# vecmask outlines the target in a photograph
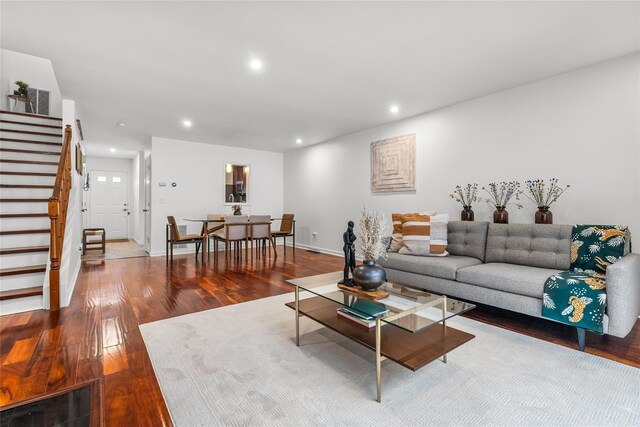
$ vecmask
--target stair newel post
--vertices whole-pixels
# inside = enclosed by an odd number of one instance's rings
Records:
[[[59,279],[60,261],[59,250],[60,246],[59,231],[59,201],[53,197],[49,199],[48,206],[48,213],[51,221],[50,236],[50,271],[49,275],[50,289],[50,310],[55,311],[59,309],[59,289],[60,283]]]

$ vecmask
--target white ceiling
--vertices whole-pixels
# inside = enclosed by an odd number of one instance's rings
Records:
[[[311,144],[536,80],[640,50],[639,2],[297,2],[1,2],[1,46],[5,48],[51,59],[64,97],[75,100],[79,107],[89,154],[108,154],[108,147],[117,147],[119,155],[129,156],[155,136],[277,151],[292,150],[298,137]],[[246,67],[251,57],[262,58],[266,67],[258,75]],[[194,125],[187,131],[180,124],[187,117]],[[388,111],[393,102],[401,107],[395,116]],[[116,126],[118,121],[126,122],[126,128]]]

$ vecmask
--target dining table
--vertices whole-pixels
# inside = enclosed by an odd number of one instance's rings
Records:
[[[203,237],[203,258],[202,256],[203,263],[206,263],[204,255],[206,253],[208,254],[209,249],[208,246],[208,234],[219,230],[223,229],[225,221],[224,216],[216,219],[187,218],[183,218],[183,220],[189,222],[202,223],[201,234]],[[210,229],[208,227],[209,223],[218,223],[220,224]],[[283,218],[272,218],[271,222],[280,220]],[[274,249],[275,252],[275,246]]]

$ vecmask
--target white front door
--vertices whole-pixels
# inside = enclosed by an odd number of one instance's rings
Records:
[[[89,228],[104,228],[106,232],[106,237],[108,240],[115,239],[129,239],[129,233],[128,172],[91,170],[91,186],[89,192],[89,203],[88,207],[89,219]]]

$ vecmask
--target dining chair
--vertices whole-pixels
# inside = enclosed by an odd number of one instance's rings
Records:
[[[167,216],[166,235],[166,252],[167,264],[169,260],[173,261],[173,246],[179,244],[195,243],[196,247],[195,253],[196,259],[201,245],[203,245],[203,261],[204,259],[204,239],[206,239],[206,234],[196,235],[198,234],[193,234],[181,235],[174,217],[172,216]]]
[[[295,223],[294,214],[286,213],[282,215],[280,226],[280,229],[271,231],[275,244],[277,237],[283,237],[284,247],[286,252],[286,237],[293,236],[293,248],[295,251]]]
[[[214,241],[214,254],[216,261],[218,256],[218,242],[223,241],[225,242],[225,258],[228,259],[230,255],[230,243],[234,243],[236,258],[240,257],[240,251],[243,240],[245,244],[245,256],[248,256],[248,215],[230,215],[225,217],[225,221],[222,229],[216,231],[212,234]]]
[[[259,252],[266,256],[266,242],[268,241],[270,246],[269,250],[273,249],[274,254],[277,258],[277,253],[275,249],[275,245],[271,233],[271,215],[251,215],[249,218],[249,238],[251,242],[252,257],[253,257],[254,245],[257,241],[256,252],[256,257],[258,257]]]
[[[208,214],[206,219],[212,221],[205,224],[206,225],[202,228],[206,228],[206,233],[209,240],[208,245],[209,253],[212,246],[213,237],[213,233],[224,228],[224,223],[220,221],[225,219],[223,214],[219,214],[213,213],[215,214]]]

